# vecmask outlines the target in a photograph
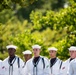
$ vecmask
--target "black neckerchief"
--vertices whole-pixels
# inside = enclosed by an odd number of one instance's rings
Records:
[[[75,58],[70,58],[70,61],[69,62],[73,60]]]
[[[16,59],[16,55],[15,57],[11,58],[8,59],[9,66],[9,75],[11,74],[12,75],[13,75],[13,65]],[[10,62],[10,60],[11,60],[11,61]]]
[[[37,75],[37,66],[40,59],[40,56],[36,57],[33,59],[33,66],[34,64],[33,71],[33,75]]]
[[[14,56],[9,58],[9,61],[11,64],[12,60],[16,57]]]
[[[33,62],[33,63],[37,64],[36,63],[40,57],[39,55],[38,57],[34,57]]]
[[[26,64],[26,62],[24,62],[24,64],[22,68],[24,68]]]
[[[50,60],[50,65],[51,73],[52,75],[52,66],[56,63],[58,59],[56,58],[54,58]]]
[[[50,61],[50,67],[51,67],[56,63],[57,59],[58,58],[52,58]]]

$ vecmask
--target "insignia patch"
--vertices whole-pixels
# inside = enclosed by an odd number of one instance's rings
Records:
[[[6,67],[4,66],[1,68],[4,69]]]
[[[48,65],[45,67],[48,68],[50,66]]]
[[[64,67],[62,67],[62,70],[66,68]]]

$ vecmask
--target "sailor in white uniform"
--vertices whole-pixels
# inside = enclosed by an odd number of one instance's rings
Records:
[[[74,46],[74,53],[75,59],[73,59],[70,63],[69,70],[68,74],[69,73],[68,75],[76,75],[76,46]]]
[[[24,68],[27,61],[31,58],[32,58],[32,52],[30,50],[26,50],[22,52],[24,56],[24,61],[25,59],[23,67]]]
[[[60,75],[68,75],[69,66],[72,59],[73,60],[75,58],[75,54],[76,48],[75,46],[71,46],[68,50],[69,50],[70,58],[63,62],[60,73]]]
[[[21,75],[21,72],[23,64],[24,64],[22,59],[15,55],[16,50],[17,46],[13,45],[9,45],[5,47],[8,49],[9,58],[8,56],[5,60],[4,58],[2,65],[3,75]]]
[[[29,60],[26,62],[25,69],[25,74],[23,75],[50,75],[50,70],[49,63],[48,59],[42,56],[40,56],[40,50],[41,52],[40,48],[41,50],[41,46],[37,45],[34,45],[32,46],[33,50],[34,57],[33,57]]]
[[[49,49],[48,47],[50,58],[50,67],[51,75],[59,75],[62,64],[62,60],[60,60],[60,59],[56,57],[56,54],[58,49],[54,47],[50,47]]]

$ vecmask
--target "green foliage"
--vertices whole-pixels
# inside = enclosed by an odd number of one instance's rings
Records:
[[[2,10],[4,11],[0,12],[0,23],[4,23],[3,24],[5,23],[12,18],[13,18],[14,14],[14,10],[13,12],[10,8],[10,10],[6,9],[7,10]]]
[[[57,10],[64,7],[64,2],[65,4],[66,0],[51,0],[52,5],[51,3],[52,10],[58,11]]]
[[[13,39],[14,38],[10,38],[14,40],[12,40],[14,44],[15,43],[18,47],[19,48],[19,52],[17,53],[22,53],[23,51],[28,49],[32,51],[32,45],[37,44],[38,44],[43,46],[43,42],[42,37],[39,32],[36,32],[31,34],[30,31],[26,30],[25,32],[18,35]],[[37,35],[36,36],[36,34],[37,34]],[[43,48],[44,50],[44,47]],[[43,53],[42,54],[43,56]]]
[[[33,2],[37,0],[0,0],[0,10],[7,9],[11,9],[12,8],[12,4],[18,4],[22,6],[28,6],[28,5],[33,3]]]
[[[48,1],[42,0],[0,0],[0,11],[4,9],[12,9],[13,6],[14,8],[14,4],[18,5],[17,4],[20,6],[25,7],[29,7],[27,6],[31,7],[32,5],[32,8],[36,8],[34,7],[40,8],[44,8],[44,6],[47,10],[51,8],[54,10],[58,9],[63,7],[65,2],[67,1],[65,0],[46,0]]]
[[[76,21],[76,3],[72,1],[72,3],[70,2],[69,4],[71,5],[67,8],[61,9],[61,10],[57,12],[50,10],[45,9],[48,11],[41,12],[44,10],[41,11],[37,9],[31,12],[30,17],[30,22],[29,20],[25,20],[21,17],[23,16],[17,16],[15,15],[15,11],[11,10],[4,10],[1,12],[0,13],[0,36],[1,34],[0,39],[0,59],[4,59],[4,58],[9,55],[8,54],[6,49],[6,45],[10,44],[14,44],[18,46],[18,48],[16,52],[18,56],[19,55],[22,59],[23,54],[22,56],[22,51],[29,49],[32,51],[32,45],[37,44],[41,45],[42,46],[42,50],[41,55],[43,55],[49,57],[47,48],[53,46],[57,47],[58,49],[58,51],[57,56],[63,60],[65,60],[69,57],[68,48],[72,45],[76,45],[76,25],[75,27]],[[28,4],[29,6],[30,2],[32,4],[36,1],[40,1],[38,0],[30,0],[30,1],[28,0],[27,5]],[[9,3],[6,4],[10,5],[12,3],[10,2],[15,2],[13,1],[10,0]],[[21,2],[22,0],[20,0],[20,4]],[[43,8],[41,5],[41,9]],[[16,0],[15,3],[17,3],[17,2]],[[25,1],[27,1],[27,0],[23,0]],[[43,0],[42,1],[44,4]],[[20,18],[21,20],[18,19]],[[19,8],[21,8],[20,6]]]
[[[72,30],[74,30],[76,28],[74,27],[76,22],[76,18],[75,17],[76,17],[75,13],[76,14],[76,10],[75,7],[69,7],[60,11],[60,12],[47,11],[45,15],[43,15],[40,12],[32,12],[30,18],[31,19],[34,25],[34,29],[38,29],[38,30],[44,30],[45,28],[50,27],[51,29],[57,29],[58,30],[62,28],[65,26],[67,27],[67,26],[72,26],[70,28],[72,27]],[[39,29],[40,27],[41,29]],[[34,16],[32,17],[32,16]],[[39,25],[37,26],[37,25]],[[39,26],[39,27],[38,26]],[[36,28],[37,27],[37,28]]]
[[[68,47],[72,46],[70,45],[75,45],[76,43],[76,38],[75,40],[76,34],[76,28],[75,30],[76,26],[75,28],[76,20],[76,14],[75,16],[76,12],[76,3],[74,3],[74,4],[70,6],[67,8],[63,9],[58,12],[48,11],[45,13],[45,15],[39,12],[32,12],[30,16],[31,22],[32,20],[34,30],[37,30],[41,32],[42,31],[43,31],[49,27],[52,31],[53,29],[53,34],[55,30],[56,30],[56,31],[55,35],[53,39],[51,38],[49,39],[52,39],[53,43],[53,45],[51,45],[51,43],[50,42],[50,46],[56,46],[59,50],[58,55],[60,58],[64,60],[68,58],[69,56],[67,49],[68,51]],[[39,27],[37,27],[38,24]],[[54,38],[55,41],[53,41]],[[48,32],[47,34],[49,34]],[[50,34],[52,34],[51,32]]]
[[[27,21],[26,19],[22,24],[20,21],[18,21],[14,16],[13,18],[9,20],[6,24],[5,26],[5,24],[1,24],[0,27],[1,28],[0,31],[0,36],[1,34],[0,41],[1,39],[0,43],[1,41],[1,45],[0,49],[1,47],[0,52],[3,48],[4,52],[6,50],[5,46],[9,44],[12,44],[12,40],[9,38],[13,37],[13,38],[18,34],[24,32],[23,30],[25,30],[25,25],[26,27],[28,22]],[[29,27],[27,27],[27,28],[28,28]]]

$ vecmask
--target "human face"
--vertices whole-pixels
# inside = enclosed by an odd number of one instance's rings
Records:
[[[76,56],[76,51],[69,51],[70,57],[71,58],[75,58]]]
[[[55,58],[56,56],[56,54],[57,52],[53,50],[51,50],[50,49],[49,54],[51,58]]]
[[[32,56],[32,54],[26,54],[24,55],[25,61],[28,61]]]
[[[36,48],[33,49],[34,57],[38,57],[40,54],[40,49]]]
[[[9,56],[12,57],[15,55],[16,50],[13,48],[9,48],[8,51]]]

